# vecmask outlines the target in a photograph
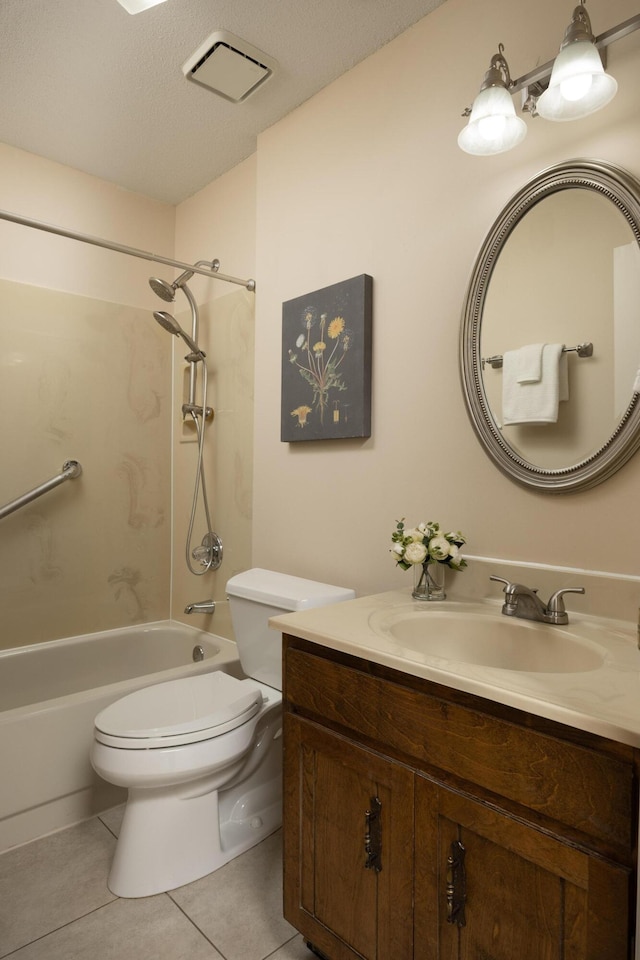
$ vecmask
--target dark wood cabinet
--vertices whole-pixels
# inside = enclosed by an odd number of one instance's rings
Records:
[[[633,960],[637,831],[637,756],[632,748],[294,638],[285,636],[284,683],[284,782],[285,916],[323,956],[337,960]]]
[[[336,960],[358,957],[404,960],[412,956],[413,824],[414,772],[317,725],[293,715],[286,715],[284,732],[287,757],[287,810],[294,813],[297,828],[287,831],[287,854],[286,915],[304,916],[309,939]]]
[[[415,957],[443,960],[586,960],[590,958],[628,958],[630,949],[628,923],[629,870],[619,867],[477,801],[447,789],[423,777],[416,776],[416,810]],[[462,925],[450,914],[452,907],[465,911]],[[464,856],[456,877],[453,862],[460,850]],[[456,903],[454,878],[461,889]]]

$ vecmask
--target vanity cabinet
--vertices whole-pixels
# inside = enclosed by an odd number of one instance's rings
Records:
[[[637,833],[637,756],[632,748],[290,636],[284,638],[284,914],[321,956],[338,960],[633,960]]]

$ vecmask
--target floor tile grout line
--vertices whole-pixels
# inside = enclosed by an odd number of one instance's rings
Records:
[[[169,891],[165,894],[192,925],[215,950],[219,953],[222,960],[228,960],[225,954],[220,949],[207,935],[198,925],[195,921],[179,903],[171,896],[171,892]]]
[[[22,950],[30,947],[85,919],[122,899],[113,893],[106,887],[105,891],[108,895],[109,899],[65,922],[53,927],[40,935],[19,945],[7,953],[0,954],[0,960],[8,960]],[[226,954],[215,943],[172,895],[170,891],[166,891],[162,894],[167,897],[189,923],[214,950],[221,960],[229,960]],[[277,946],[261,959],[268,960],[273,957],[284,947],[295,940],[298,932],[294,932],[293,936],[285,939]],[[118,839],[118,835],[102,818],[100,814],[95,814],[90,819],[96,819],[106,831],[109,836]],[[258,846],[269,838],[265,838]]]
[[[99,814],[96,818],[113,838],[117,840],[119,835],[115,833],[102,819]]]
[[[274,957],[281,949],[294,941],[297,937],[300,934],[296,931],[293,936],[286,940],[277,947],[263,958],[261,960],[269,960],[269,958]]]
[[[17,953],[19,951],[44,940],[48,937],[92,915],[116,902],[119,898],[112,895],[112,899],[64,923],[31,940],[24,943],[9,952],[9,953],[0,955],[0,960],[6,960]]]

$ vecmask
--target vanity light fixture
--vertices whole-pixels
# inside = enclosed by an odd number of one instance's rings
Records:
[[[165,1],[166,0],[118,0],[121,6],[130,14],[136,14],[148,9]]]
[[[566,30],[559,54],[555,60],[548,87],[539,97],[536,104],[537,114],[546,119],[556,121],[578,119],[595,112],[613,99],[617,90],[617,81],[605,72],[600,54],[596,48],[588,14],[583,1],[573,12],[572,21]]]
[[[527,131],[526,125],[522,119],[517,116],[510,91],[511,81],[508,65],[503,55],[504,47],[499,43],[498,52],[492,57],[490,67],[486,73],[479,92],[474,101],[472,108],[468,111],[469,121],[458,137],[458,144],[465,152],[476,155],[492,155],[510,150],[523,140]]]
[[[525,123],[516,115],[512,100],[513,95],[522,91],[522,110],[534,116],[556,121],[578,119],[596,111],[611,101],[617,90],[617,80],[605,73],[603,62],[605,47],[640,28],[640,14],[594,38],[585,4],[586,0],[582,0],[574,9],[571,22],[566,31],[557,58],[512,81],[501,44],[498,53],[492,59],[479,93],[472,106],[462,113],[470,119],[458,138],[458,144],[464,151],[476,155],[497,154],[513,148],[525,137]],[[506,99],[511,100],[509,113]]]

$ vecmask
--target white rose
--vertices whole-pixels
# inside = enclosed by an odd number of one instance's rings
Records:
[[[452,561],[457,558],[459,554],[459,550],[458,546],[452,543],[449,543],[449,555]]]
[[[452,531],[445,534],[446,537],[450,542],[455,541],[459,545],[466,543],[465,539],[460,532],[454,532]]]
[[[404,551],[402,544],[397,543],[392,547],[392,552],[400,558],[402,558]]]
[[[414,541],[405,548],[404,560],[408,563],[413,564],[419,564],[424,562],[427,556],[427,550],[423,543]]]
[[[405,530],[404,533],[404,537],[410,539],[415,542],[421,542],[423,539],[423,534],[418,527],[413,529]]]
[[[451,546],[444,536],[437,536],[432,538],[429,544],[429,555],[436,560],[444,560],[449,556],[450,546]]]

